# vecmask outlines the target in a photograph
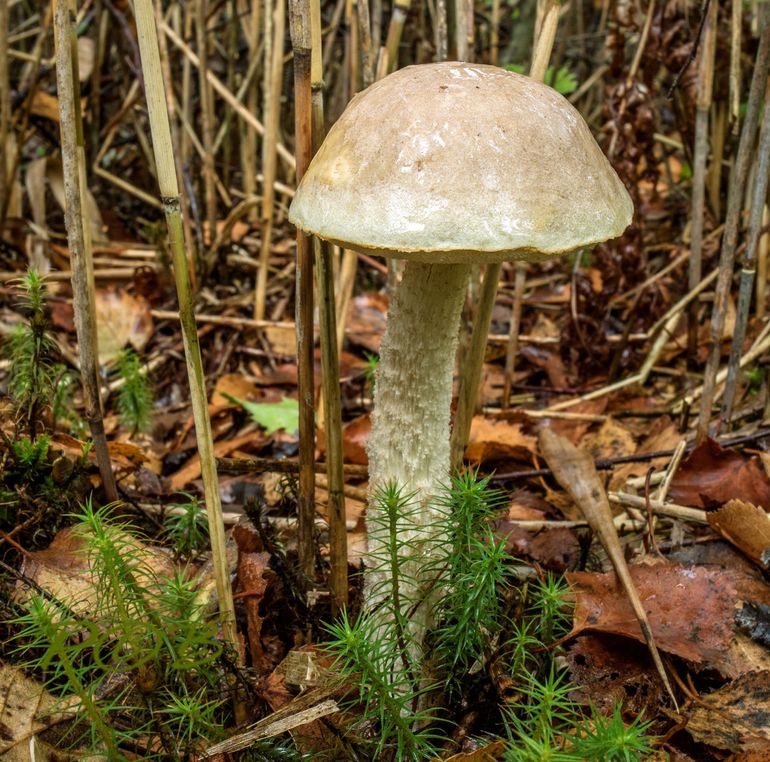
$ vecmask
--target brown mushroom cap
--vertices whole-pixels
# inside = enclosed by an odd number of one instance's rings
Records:
[[[528,78],[493,66],[447,62],[407,67],[388,76],[355,97],[329,133],[300,184],[290,210],[290,220],[301,229],[354,250],[427,262],[496,262],[517,259],[541,259],[617,237],[630,223],[633,212],[631,199],[577,110],[555,90]]]

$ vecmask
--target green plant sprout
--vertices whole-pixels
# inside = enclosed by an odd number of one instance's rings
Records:
[[[55,408],[57,383],[66,373],[65,367],[53,359],[56,353],[56,344],[50,332],[45,313],[46,291],[44,278],[34,269],[29,269],[26,275],[17,281],[20,295],[19,305],[27,315],[27,321],[16,325],[8,336],[5,351],[10,363],[8,379],[8,390],[17,407],[19,418],[28,429],[31,440],[36,438],[40,413],[53,399]]]
[[[143,369],[141,360],[133,349],[127,348],[118,355],[116,366],[117,374],[122,382],[117,393],[117,403],[121,424],[128,428],[134,433],[147,431],[151,425],[154,406],[154,396],[147,372]]]
[[[183,503],[179,503],[171,507],[178,510],[166,515],[164,521],[164,526],[171,544],[177,557],[188,558],[205,548],[209,538],[206,512],[201,506],[198,498],[188,493],[181,493],[188,499]]]
[[[113,518],[110,507],[96,509],[87,501],[72,530],[81,541],[96,587],[95,604],[75,601],[66,606],[33,592],[25,603],[26,611],[13,622],[19,630],[14,643],[26,667],[41,674],[49,690],[60,698],[59,710],[72,715],[72,747],[105,754],[112,762],[122,762],[138,755],[145,759],[183,759],[220,737],[225,715],[222,700],[225,683],[221,664],[222,646],[215,623],[205,619],[194,583],[180,573],[166,579],[155,571],[149,551],[129,525]],[[76,614],[73,610],[89,610],[89,616]]]
[[[438,500],[440,526],[436,534],[444,538],[441,555],[431,568],[433,581],[416,594],[405,595],[417,565],[424,563],[419,542],[400,530],[406,522],[419,520],[411,496],[392,484],[377,492],[379,530],[386,539],[373,562],[373,569],[386,568],[373,592],[374,607],[351,620],[346,613],[329,628],[331,639],[327,646],[336,659],[335,669],[350,686],[358,719],[349,736],[366,759],[401,762],[433,759],[447,737],[447,707],[457,702],[470,673],[488,668],[493,659],[511,679],[516,700],[500,715],[509,738],[505,762],[576,762],[580,760],[618,762],[644,759],[653,749],[655,739],[646,735],[650,726],[639,719],[626,728],[618,706],[610,719],[591,709],[587,715],[569,696],[575,688],[556,667],[551,646],[570,629],[570,608],[566,602],[569,589],[564,580],[551,574],[515,590],[510,561],[493,527],[501,506],[501,496],[490,488],[489,481],[469,472],[455,477]],[[406,625],[416,608],[431,604],[433,626],[424,641]],[[504,602],[518,593],[517,617]]]

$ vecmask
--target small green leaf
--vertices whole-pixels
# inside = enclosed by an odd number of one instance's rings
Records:
[[[566,96],[577,90],[578,82],[574,74],[566,67],[561,67],[554,73],[553,66],[549,66],[546,72],[544,81],[559,93]],[[527,74],[524,64],[504,64],[502,67],[509,71],[520,74]]]
[[[246,400],[242,400],[225,393],[224,395],[228,400],[241,407],[250,415],[253,421],[264,428],[267,434],[271,434],[279,429],[283,429],[289,433],[294,433],[298,428],[299,413],[297,400],[284,397],[279,403],[256,403]]]

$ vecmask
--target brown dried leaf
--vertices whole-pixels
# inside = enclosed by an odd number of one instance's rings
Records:
[[[734,752],[763,752],[767,754],[770,747],[770,727],[766,721],[770,713],[770,672],[764,671],[747,674],[710,694],[700,695],[691,712],[686,729],[697,741]]]
[[[346,326],[346,336],[351,341],[375,353],[379,353],[380,344],[385,328],[387,318],[388,302],[387,296],[378,292],[366,292],[353,298],[348,312]]]
[[[44,686],[10,665],[1,665],[0,670],[0,752],[5,760],[6,753],[15,746],[71,715],[77,711],[79,701],[74,697],[64,703],[47,692]]]
[[[770,521],[766,512],[761,508],[739,500],[731,500],[720,509],[707,514],[709,525],[723,537],[741,550],[750,558],[763,569],[767,569],[770,564]]]
[[[245,599],[245,603],[248,639],[251,656],[252,664],[259,672],[264,673],[274,666],[262,646],[261,630],[264,617],[259,612],[273,573],[269,568],[270,556],[269,552],[240,552],[238,563],[238,579],[242,595]]]
[[[99,612],[99,597],[97,581],[93,577],[84,540],[71,527],[58,532],[48,548],[30,553],[24,559],[22,571],[41,587],[81,616],[92,617]],[[120,553],[131,555],[132,559],[141,559],[138,575],[140,583],[151,588],[156,578],[163,577],[172,577],[175,568],[168,555],[159,548],[148,545],[126,532],[121,532]]]
[[[570,666],[572,682],[577,686],[571,695],[582,703],[591,703],[604,713],[611,712],[615,703],[620,702],[624,712],[635,715],[655,716],[662,701],[663,693],[662,685],[657,676],[648,652],[642,644],[603,634],[599,636],[585,635],[578,638],[567,650],[566,659]]]
[[[294,326],[269,326],[263,329],[264,335],[270,346],[276,354],[288,357],[295,356],[297,351],[296,332]]]
[[[353,464],[368,465],[368,457],[366,447],[371,431],[371,422],[370,415],[367,413],[352,420],[344,425],[342,430],[343,438],[343,452],[344,462]]]
[[[594,459],[607,459],[621,456],[630,455],[636,452],[636,443],[633,435],[627,428],[617,421],[610,417],[605,420],[597,432],[587,435],[581,444],[582,447],[590,452]]]
[[[669,490],[669,499],[673,502],[693,507],[710,508],[720,506],[733,498],[770,510],[770,481],[759,458],[723,448],[714,440],[708,439],[693,450],[677,471]]]
[[[82,83],[86,82],[91,76],[94,65],[96,53],[96,45],[94,40],[86,36],[80,36],[77,40],[78,68],[79,81]]]
[[[674,450],[681,438],[676,426],[668,416],[663,415],[654,421],[636,451],[639,455],[649,453]],[[643,476],[651,466],[660,469],[665,467],[669,461],[670,457],[664,457],[646,461],[625,464],[613,469],[609,489],[613,490],[621,488],[625,483],[627,479],[633,476]]]
[[[639,565],[630,567],[629,571],[649,619],[653,634],[660,649],[697,663],[712,666],[720,665],[733,635],[733,621],[737,592],[728,574],[721,570],[664,563],[655,565]],[[624,590],[613,573],[599,574],[584,572],[575,572],[566,574],[576,596],[572,635],[587,631],[607,632],[644,642],[641,629]]]
[[[210,400],[211,405],[224,407],[233,406],[238,407],[224,395],[227,395],[243,400],[253,400],[261,396],[261,395],[254,383],[242,375],[237,373],[223,374],[218,378]]]
[[[496,421],[482,416],[475,416],[472,421],[468,445],[464,456],[471,462],[477,463],[501,460],[517,460],[531,463],[537,446],[536,440],[534,436],[524,433],[522,425],[500,420]]]
[[[149,303],[143,297],[135,296],[122,289],[109,288],[107,289],[98,289],[95,294],[95,301],[100,364],[107,364],[114,360],[123,349],[129,344],[138,351],[142,350],[152,336],[153,326]]]

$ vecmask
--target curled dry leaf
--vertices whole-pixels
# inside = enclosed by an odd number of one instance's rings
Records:
[[[142,297],[134,296],[121,288],[97,289],[95,301],[97,320],[97,332],[99,348],[99,362],[104,365],[114,361],[120,352],[129,344],[137,351],[141,351],[152,336],[153,324],[149,303]]]
[[[707,514],[709,525],[723,537],[744,552],[748,557],[762,568],[767,570],[770,565],[770,521],[766,512],[761,508],[740,500],[731,500],[720,509]]]
[[[721,447],[715,440],[707,439],[693,450],[680,466],[669,488],[669,499],[678,504],[703,508],[715,508],[733,499],[742,500],[770,511],[770,480],[759,458]]]
[[[238,562],[238,579],[241,596],[245,598],[245,604],[248,638],[252,664],[259,673],[264,674],[274,666],[262,646],[262,626],[264,618],[260,612],[264,597],[274,573],[269,568],[270,554],[266,552],[240,552]]]

